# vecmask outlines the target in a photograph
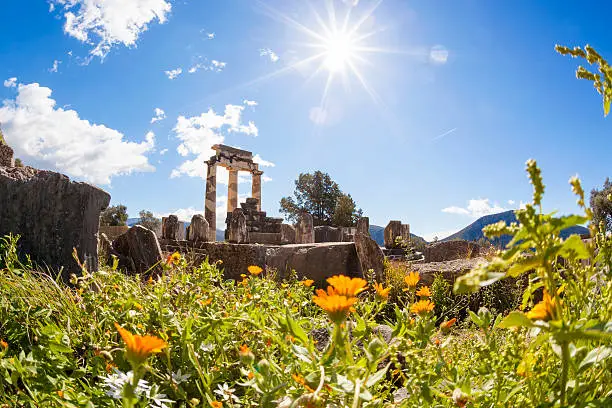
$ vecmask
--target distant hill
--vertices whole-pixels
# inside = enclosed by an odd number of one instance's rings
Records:
[[[384,246],[384,227],[379,226],[375,225],[370,225],[369,230],[372,239],[377,242],[379,246]],[[421,237],[411,233],[410,235],[412,240],[417,241],[421,241],[426,244],[426,241]]]
[[[441,240],[442,241],[462,240],[471,241],[477,241],[484,237],[482,230],[485,226],[496,223],[500,221],[504,221],[508,224],[513,222],[517,222],[514,210],[509,210],[501,213],[484,216],[474,222],[458,232]],[[563,230],[561,234],[562,238],[566,238],[573,234],[589,234],[587,227],[575,226]],[[511,239],[511,237],[506,235],[492,240],[490,241],[495,245],[505,246]]]

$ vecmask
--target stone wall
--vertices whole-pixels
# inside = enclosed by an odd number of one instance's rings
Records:
[[[342,228],[340,228],[329,226],[314,226],[315,241],[316,243],[333,242],[342,242]]]
[[[18,248],[21,256],[29,255],[36,264],[43,268],[48,267],[55,271],[63,267],[63,277],[66,281],[71,273],[81,274],[80,268],[71,255],[75,247],[81,261],[86,261],[89,270],[96,270],[98,266],[98,233],[100,212],[108,206],[111,195],[89,184],[70,181],[67,176],[49,171],[41,171],[28,167],[0,167],[0,237],[10,233],[21,235]]]

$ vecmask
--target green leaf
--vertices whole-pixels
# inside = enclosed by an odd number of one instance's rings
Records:
[[[595,365],[604,360],[608,358],[612,355],[612,347],[600,346],[590,351],[585,357],[582,361],[579,366],[579,370],[581,370],[592,365]]]
[[[483,324],[482,320],[480,318],[477,314],[470,310],[467,312],[469,312],[471,319],[477,326],[481,327]]]
[[[49,348],[52,352],[63,353],[72,353],[72,349],[60,343],[50,342],[48,346],[49,346]]]
[[[517,277],[527,271],[532,270],[541,265],[541,260],[539,256],[532,256],[532,257],[520,259],[511,266],[506,273],[506,276],[513,277]]]
[[[535,326],[531,320],[527,317],[525,313],[518,311],[513,311],[507,316],[502,320],[498,326],[500,328],[525,327],[533,327]]]
[[[387,371],[391,364],[391,362],[390,362],[383,368],[379,370],[371,376],[368,379],[365,385],[369,388],[377,383],[382,379],[383,379]]]
[[[565,240],[561,248],[560,255],[567,258],[572,256],[576,259],[586,259],[590,258],[590,254],[579,235],[572,235],[567,239]]]
[[[286,315],[286,319],[288,328],[292,335],[296,338],[300,340],[304,344],[309,344],[308,338],[305,332],[299,324],[290,317],[288,309]]]

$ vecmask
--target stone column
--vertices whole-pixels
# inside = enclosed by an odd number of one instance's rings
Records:
[[[263,172],[259,170],[254,170],[252,173],[252,197],[257,199],[258,200],[257,207],[257,211],[261,211],[262,204],[261,201],[261,176]]]
[[[238,206],[238,171],[230,168],[229,171],[228,199],[227,204],[227,213],[229,214],[233,212]]]
[[[213,242],[216,241],[216,162],[211,162],[207,162],[206,196],[205,201],[205,217],[209,227],[208,233],[209,235],[209,241]]]

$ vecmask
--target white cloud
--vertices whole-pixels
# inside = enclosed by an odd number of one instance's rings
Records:
[[[63,8],[65,21],[64,32],[74,38],[93,47],[89,54],[103,59],[108,53],[112,47],[118,44],[122,44],[127,47],[134,46],[141,33],[147,30],[151,22],[157,21],[161,24],[165,23],[171,10],[171,2],[164,0],[131,0],[127,1],[117,0],[50,0],[55,4]]]
[[[17,78],[15,77],[11,77],[4,81],[3,85],[8,88],[12,88],[17,86]]]
[[[182,68],[178,67],[180,68],[178,68],[171,70],[164,71],[164,72],[169,79],[172,80],[176,78],[180,75],[182,74]]]
[[[473,218],[478,218],[487,215],[503,212],[508,210],[500,206],[496,203],[491,204],[489,199],[470,199],[466,208],[455,206],[447,207],[441,210],[442,212],[454,214],[465,215],[469,216]]]
[[[275,164],[269,161],[264,160],[259,154],[256,154],[253,158],[253,162],[258,164],[263,167],[275,167]]]
[[[215,38],[215,36],[216,36],[214,32],[210,33],[208,33],[206,34],[207,38],[207,39],[211,40]]]
[[[52,90],[37,83],[27,84],[19,84],[17,88],[18,94],[14,100],[5,100],[0,110],[0,119],[6,140],[14,149],[17,156],[44,167],[53,168],[77,178],[98,184],[110,184],[111,177],[142,171],[155,171],[145,154],[153,149],[155,144],[155,135],[151,132],[147,133],[144,141],[139,143],[127,141],[121,132],[80,118],[78,112],[56,107],[56,101],[51,98]]]
[[[264,175],[262,177],[262,182],[269,182],[273,180],[271,177]]]
[[[448,59],[449,53],[445,46],[437,45],[432,47],[429,54],[429,58],[431,62],[436,65],[442,65],[446,63]]]
[[[343,2],[349,6],[354,7],[358,5],[359,1],[360,0],[342,0]]]
[[[54,60],[52,67],[49,70],[49,72],[53,73],[57,73],[58,72],[59,64],[60,64],[63,62],[59,60]]]
[[[168,149],[166,148],[164,149],[163,149],[158,153],[161,155],[165,155],[168,151]]]
[[[508,205],[513,206],[517,203],[513,200],[509,200],[507,201]]]
[[[439,231],[425,234],[422,236],[426,241],[431,242],[436,238],[439,240],[443,239],[453,234],[459,230],[443,230]]]
[[[271,62],[275,63],[279,61],[280,57],[273,51],[269,48],[264,48],[266,49],[260,49],[260,56],[263,57],[267,57],[269,58]]]
[[[253,101],[245,99],[244,101],[243,99],[243,104],[250,107],[254,107],[258,105],[259,104],[255,101]]]
[[[152,124],[158,121],[160,121],[166,118],[166,116],[164,110],[160,108],[155,108],[154,110],[155,116],[151,119],[150,123]]]
[[[177,152],[183,157],[196,156],[191,160],[186,160],[171,172],[171,179],[183,175],[206,178],[206,170],[204,161],[209,159],[215,152],[210,148],[215,144],[220,144],[224,142],[226,135],[233,133],[253,136],[257,136],[259,130],[251,120],[247,125],[242,123],[242,114],[245,106],[227,104],[223,115],[218,114],[212,109],[198,116],[191,117],[179,116],[173,131],[181,142],[177,148]]]
[[[205,62],[199,63],[194,64],[193,66],[189,68],[188,73],[192,74],[200,70],[210,71],[215,72],[222,72],[225,67],[226,67],[227,63],[216,60],[213,60],[209,63]]]

